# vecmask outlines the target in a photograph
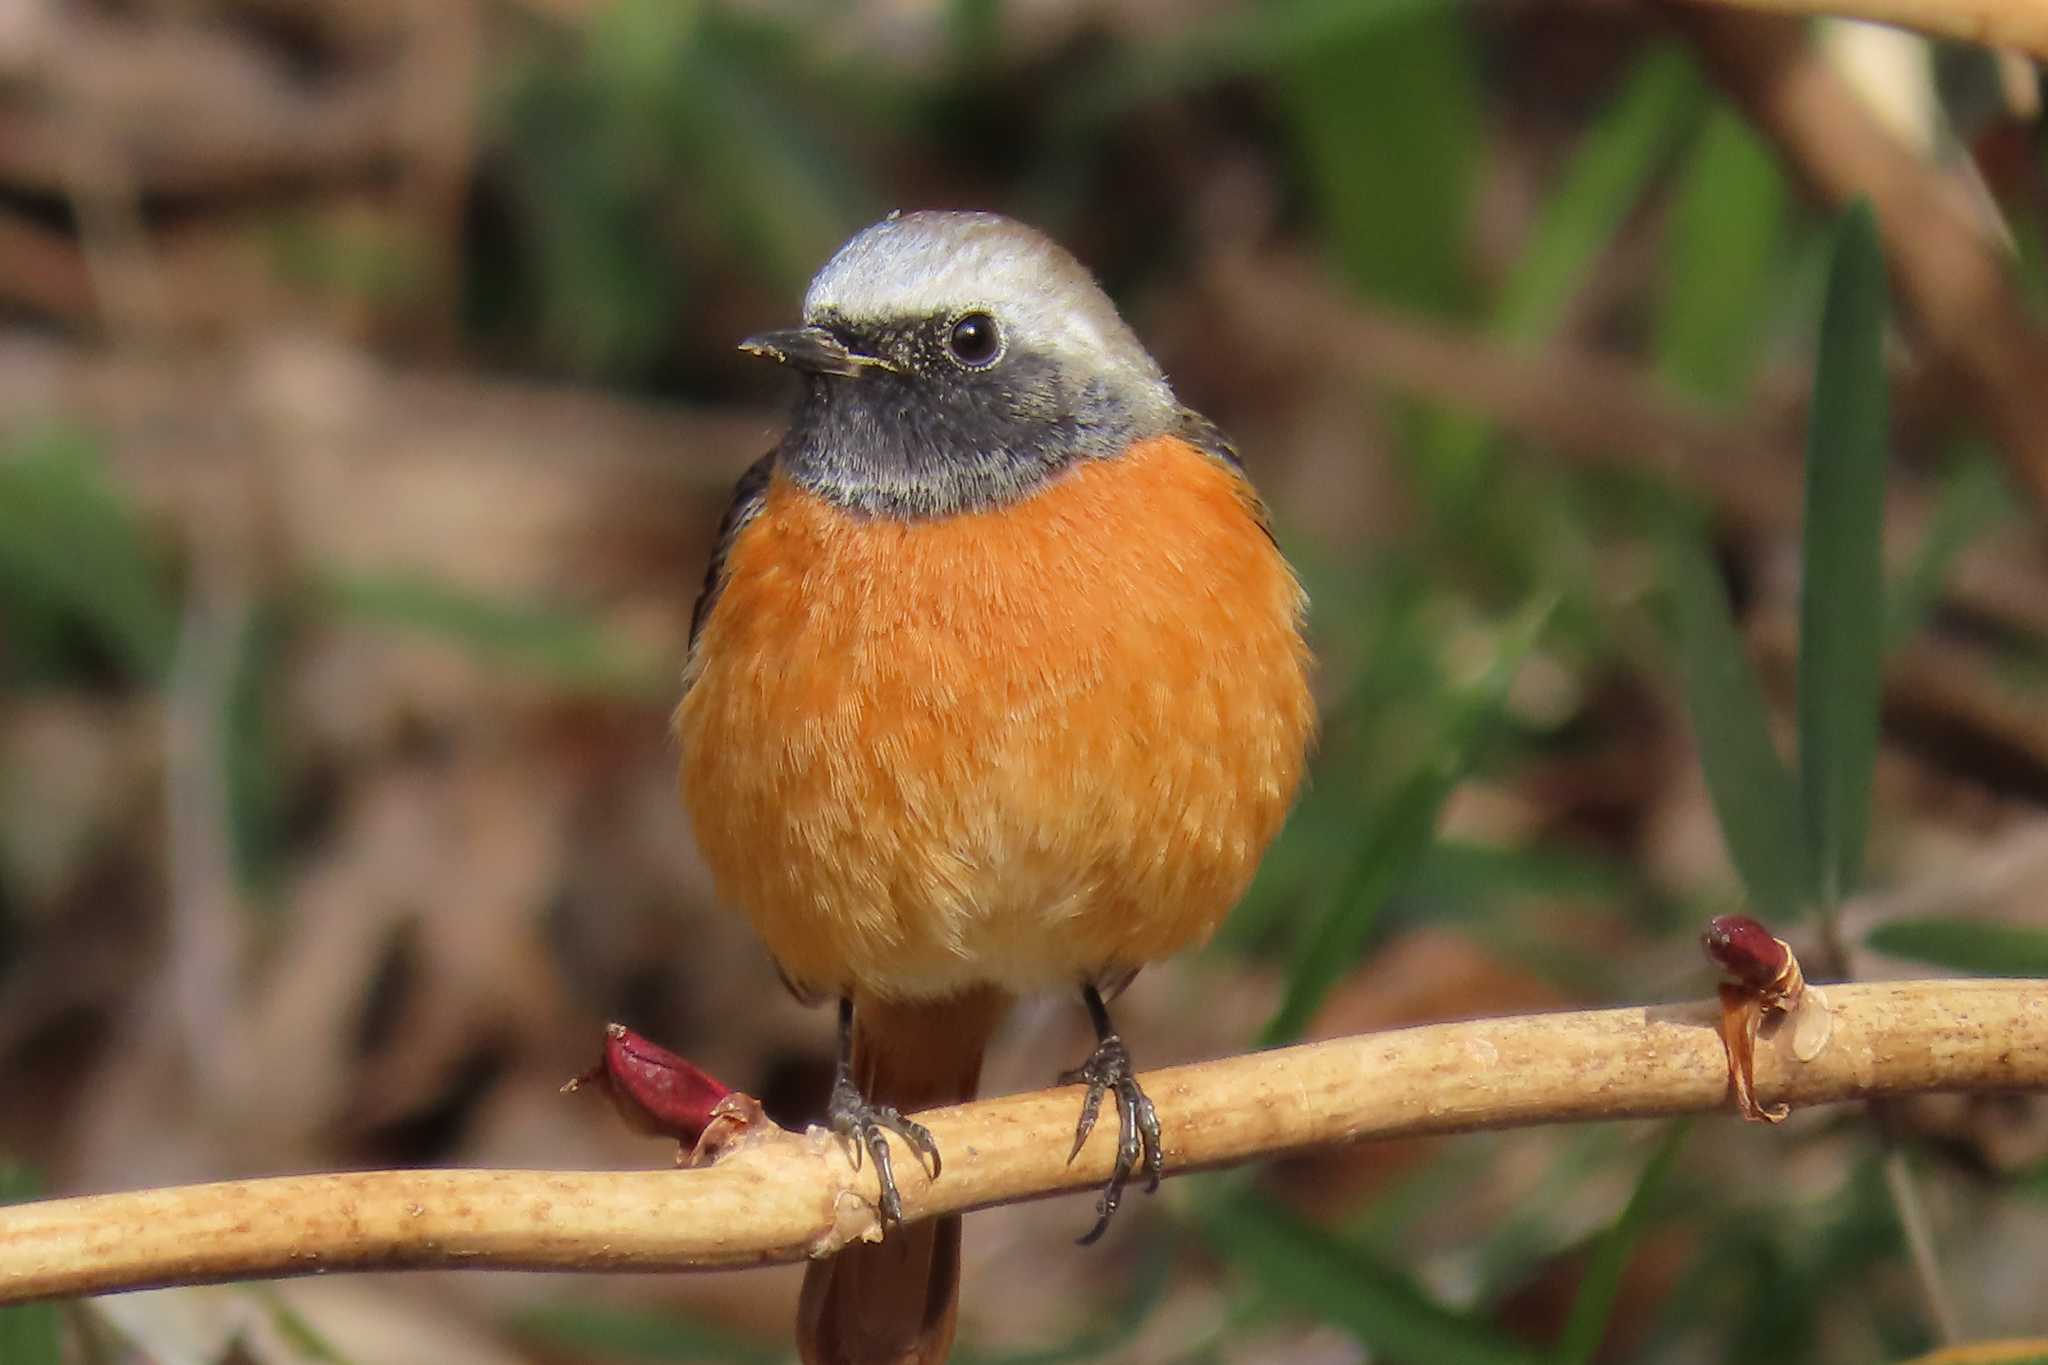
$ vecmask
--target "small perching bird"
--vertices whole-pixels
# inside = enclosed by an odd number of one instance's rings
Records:
[[[941,1176],[940,1154],[909,1112],[973,1097],[986,1043],[1015,995],[1078,990],[1099,1043],[1068,1079],[1084,1085],[1075,1151],[1107,1099],[1117,1111],[1119,1153],[1088,1241],[1101,1233],[1140,1166],[1156,1185],[1165,1155],[1158,1123],[1104,1004],[1145,965],[1204,941],[1241,896],[1296,796],[1314,723],[1301,593],[1234,452],[1211,424],[1181,406],[1159,369],[1083,266],[1039,232],[990,213],[894,214],[850,239],[812,281],[799,328],[750,338],[744,348],[798,370],[805,388],[788,434],[739,481],[694,616],[678,717],[684,799],[721,895],[745,910],[798,995],[839,1000],[840,1053],[828,1118],[876,1162],[887,1235],[810,1267],[797,1328],[803,1358],[814,1365],[944,1360],[956,1325],[961,1223],[955,1216],[903,1227],[888,1133]]]

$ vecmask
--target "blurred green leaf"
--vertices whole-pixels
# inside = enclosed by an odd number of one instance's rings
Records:
[[[1470,909],[1503,897],[1534,896],[1616,900],[1637,890],[1636,879],[1626,866],[1590,853],[1543,846],[1507,847],[1441,839],[1430,849],[1412,884],[1416,894]]]
[[[324,1365],[349,1365],[349,1360],[302,1314],[295,1309],[272,1284],[248,1285],[248,1290],[263,1306],[272,1323],[296,1360]]]
[[[177,628],[176,606],[164,585],[164,570],[134,517],[105,478],[92,444],[75,432],[53,430],[0,448],[0,608],[46,613],[82,625],[134,679],[158,679],[169,665]]]
[[[1751,896],[1766,918],[1793,918],[1811,902],[1812,874],[1804,839],[1799,790],[1771,738],[1766,704],[1717,572],[1695,527],[1674,525],[1667,541],[1666,568],[1674,602],[1678,661],[1687,707],[1709,792],[1730,855]]]
[[[479,289],[533,298],[471,300],[474,313],[534,311],[551,342],[584,368],[633,374],[649,369],[686,321],[693,268],[745,267],[774,289],[797,289],[852,228],[879,215],[881,205],[859,172],[864,162],[834,140],[851,137],[844,93],[829,84],[801,17],[714,3],[674,4],[667,0],[625,0],[599,8],[579,44],[542,46],[498,94],[494,123],[526,240],[509,268],[480,278]]]
[[[948,0],[948,20],[956,63],[967,70],[984,67],[1000,52],[1002,0]]]
[[[1324,708],[1314,780],[1259,867],[1251,892],[1225,922],[1214,946],[1219,953],[1280,950],[1299,939],[1298,920],[1320,910],[1330,891],[1331,870],[1351,863],[1366,814],[1387,804],[1401,780],[1437,754],[1431,738],[1445,727],[1440,712],[1457,701],[1444,672],[1441,622],[1428,608],[1436,589],[1422,576],[1412,555],[1375,550],[1361,563],[1335,564],[1310,543],[1287,546],[1316,607],[1318,649],[1324,680],[1341,694]]]
[[[696,201],[718,212],[722,235],[738,259],[758,266],[768,281],[800,287],[850,232],[880,216],[885,207],[859,175],[860,160],[832,144],[828,132],[841,126],[828,106],[804,111],[820,82],[807,67],[798,34],[731,7],[705,5],[705,21],[682,69],[662,73],[670,134],[678,140]],[[663,14],[676,8],[672,0],[630,0]]]
[[[1388,899],[1399,891],[1428,849],[1443,805],[1465,772],[1467,753],[1447,754],[1441,764],[1414,775],[1371,820],[1331,904],[1301,942],[1281,1004],[1259,1039],[1261,1048],[1295,1041],[1331,989],[1357,966]]]
[[[2048,316],[2048,223],[2035,196],[2027,194],[2002,195],[1999,207],[2010,227],[2013,273],[2023,305],[2037,322]],[[2039,165],[2040,145],[2036,139],[2036,158]]]
[[[220,726],[221,770],[225,782],[228,824],[239,879],[244,887],[260,893],[272,887],[281,871],[285,840],[284,819],[283,748],[273,690],[279,679],[293,626],[284,607],[268,603],[251,612],[241,632],[223,700],[224,712]]]
[[[952,1357],[953,1365],[1060,1365],[1106,1358],[1130,1345],[1165,1298],[1179,1259],[1177,1244],[1170,1242],[1148,1248],[1139,1258],[1130,1291],[1112,1311],[1108,1325],[1083,1332],[1070,1341],[1046,1348],[1012,1352],[989,1352],[955,1347]]]
[[[1759,352],[1757,337],[1766,303],[1765,287],[1784,227],[1788,188],[1771,154],[1745,117],[1725,104],[1714,107],[1696,141],[1675,197],[1667,239],[1653,347],[1659,371],[1675,382],[1722,401],[1736,397],[1752,374]]]
[[[1448,1143],[1431,1143],[1416,1151],[1414,1163],[1387,1169],[1384,1181],[1361,1206],[1334,1214],[1328,1227],[1347,1243],[1384,1258],[1394,1257],[1412,1241],[1414,1227],[1486,1177],[1503,1158],[1503,1144],[1514,1139],[1497,1131],[1479,1130]],[[1602,1125],[1586,1125],[1558,1134],[1569,1144]],[[1496,1244],[1491,1230],[1480,1254],[1482,1258]],[[1474,1277],[1481,1281],[1484,1294],[1484,1269]],[[1518,1199],[1516,1214],[1527,1206]]]
[[[0,1309],[0,1361],[10,1365],[63,1365],[61,1325],[56,1304],[36,1303]]]
[[[1637,61],[1622,89],[1598,117],[1567,164],[1557,190],[1544,203],[1531,238],[1496,305],[1494,334],[1513,341],[1536,341],[1553,333],[1563,320],[1567,307],[1640,199],[1646,186],[1697,118],[1704,92],[1698,73],[1681,48],[1661,43]]]
[[[1858,203],[1841,220],[1824,311],[1808,442],[1797,703],[1802,805],[1812,867],[1822,905],[1833,906],[1852,890],[1861,872],[1878,740],[1884,617],[1881,541],[1890,411],[1882,348],[1888,307],[1884,265],[1874,215],[1867,203]]]
[[[1269,75],[1336,48],[1351,48],[1377,33],[1461,8],[1451,0],[1379,0],[1365,5],[1356,0],[1266,0],[1262,3],[1226,7],[1209,14],[1191,14],[1168,34],[1116,55],[1114,62],[1092,70],[1053,120],[1056,128],[1070,136],[1083,130],[1094,132],[1136,106],[1161,101],[1181,92],[1255,75]]]
[[[1540,1151],[1517,1148],[1521,1136],[1512,1132],[1492,1132],[1485,1140],[1493,1149],[1492,1160],[1540,1165],[1540,1171],[1526,1168],[1511,1205],[1493,1220],[1469,1258],[1467,1273],[1479,1302],[1505,1302],[1528,1287],[1531,1266],[1560,1263],[1587,1245],[1595,1234],[1586,1230],[1582,1211],[1594,1192],[1610,1184],[1614,1170],[1630,1164],[1640,1143],[1618,1122],[1577,1125],[1556,1132]],[[1406,1237],[1380,1243],[1389,1255],[1402,1251]],[[1475,1165],[1466,1182],[1485,1180],[1488,1167]],[[1477,1134],[1458,1140],[1457,1146],[1473,1145]],[[1442,1199],[1458,1198],[1458,1191],[1446,1190]]]
[[[1974,447],[1950,463],[1945,472],[1933,514],[1912,563],[1891,586],[1886,599],[1885,641],[1888,652],[1904,645],[1924,623],[1938,601],[1948,573],[1961,553],[1979,538],[2015,517],[2020,510],[1994,454]]]
[[[284,218],[270,230],[270,251],[277,275],[309,293],[318,291],[389,307],[420,296],[429,284],[429,248],[406,229],[382,219],[333,221],[331,217],[308,213]]]
[[[1651,1212],[1675,1168],[1691,1126],[1689,1120],[1673,1123],[1644,1167],[1630,1199],[1615,1222],[1595,1243],[1554,1357],[1558,1365],[1590,1365],[1604,1340],[1629,1259],[1649,1222]]]
[[[1528,610],[1502,637],[1483,675],[1456,701],[1432,761],[1399,785],[1385,805],[1362,823],[1363,832],[1328,905],[1301,940],[1281,1004],[1261,1035],[1261,1047],[1295,1040],[1333,986],[1356,967],[1388,899],[1401,890],[1432,846],[1436,823],[1445,800],[1476,763],[1505,708],[1509,688],[1521,664],[1549,620],[1554,603],[1547,600]]]
[[[0,1308],[0,1365],[62,1365],[63,1355],[58,1307],[50,1302]],[[0,1205],[23,1202],[39,1195],[39,1182],[25,1168],[0,1160]]]
[[[1243,1188],[1198,1212],[1198,1222],[1211,1248],[1269,1295],[1349,1331],[1373,1352],[1374,1359],[1429,1365],[1532,1365],[1539,1357],[1477,1321],[1439,1304],[1412,1280],[1343,1241],[1285,1211],[1255,1189]]]
[[[590,151],[589,144],[605,139],[605,118],[592,96],[583,90],[546,88],[524,94],[508,142],[520,148],[513,183],[530,230],[523,245],[530,260],[515,256],[478,282],[481,293],[470,305],[481,321],[504,323],[488,314],[530,308],[541,336],[568,364],[591,372],[637,373],[657,355],[677,317],[686,316],[691,279],[685,266],[661,250],[620,250],[619,242],[654,242],[661,211],[659,192]],[[512,302],[490,295],[490,290],[516,295]],[[522,283],[533,297],[517,296]]]
[[[449,640],[488,658],[522,665],[565,689],[602,695],[653,697],[665,695],[672,683],[656,661],[638,656],[594,620],[572,612],[505,601],[421,578],[401,576],[329,576],[318,585],[317,597],[329,610],[364,621],[410,628]]]
[[[1868,1329],[1897,1303],[1911,1311],[1911,1296],[1896,1293],[1901,1238],[1896,1214],[1885,1188],[1878,1159],[1851,1159],[1846,1181],[1835,1168],[1835,1187],[1793,1194],[1771,1186],[1767,1218],[1753,1199],[1732,1197],[1728,1182],[1713,1169],[1689,1181],[1690,1166],[1682,1166],[1671,1185],[1674,1198],[1683,1190],[1696,1205],[1692,1223],[1700,1252],[1666,1298],[1657,1342],[1640,1353],[1643,1360],[1679,1359],[1710,1332],[1706,1359],[1732,1361],[1865,1361],[1881,1357],[1862,1342],[1831,1352],[1822,1344],[1846,1326]]]
[[[1465,238],[1481,143],[1479,71],[1467,14],[1443,4],[1304,48],[1296,54],[1277,83],[1330,241],[1350,281],[1369,295],[1406,307],[1442,313],[1458,310],[1464,296]]]
[[[1489,331],[1502,340],[1524,343],[1542,340],[1562,325],[1568,307],[1670,153],[1696,119],[1703,93],[1698,74],[1679,48],[1659,44],[1635,63],[1622,89],[1601,112],[1567,163],[1556,191],[1545,200],[1529,240],[1494,305]],[[1426,431],[1424,459],[1440,486],[1458,495],[1474,490],[1492,430],[1490,424],[1465,412],[1446,413]]]
[[[773,1365],[786,1359],[787,1350],[738,1336],[674,1312],[642,1310],[582,1304],[564,1304],[540,1308],[517,1318],[515,1327],[523,1336],[579,1352],[658,1362],[715,1362],[719,1365]]]
[[[1892,956],[1908,958],[1959,971],[1992,976],[2048,976],[2048,930],[1987,921],[1946,918],[1907,918],[1888,921],[1872,928],[1864,938],[1869,947]]]

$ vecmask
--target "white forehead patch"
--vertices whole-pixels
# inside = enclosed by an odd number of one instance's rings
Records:
[[[995,316],[1014,342],[1061,355],[1092,367],[1115,366],[1136,378],[1164,383],[1160,371],[1087,270],[1063,248],[1035,230],[996,214],[931,211],[894,215],[857,233],[827,262],[810,285],[803,304],[806,323],[835,315],[855,323],[882,323],[983,309]]]

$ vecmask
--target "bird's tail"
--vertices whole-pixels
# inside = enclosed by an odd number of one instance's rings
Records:
[[[947,1359],[955,1331],[958,1307],[962,1219],[950,1215],[890,1229],[880,1243],[855,1243],[830,1259],[809,1265],[801,1292],[797,1328],[798,1350],[805,1365],[937,1365]],[[944,1001],[894,1002],[861,997],[855,1011],[854,1074],[863,1094],[871,1103],[895,1106],[904,1114],[975,1097],[984,1050],[1009,1000],[997,990],[979,989]],[[915,1158],[897,1146],[898,1170]]]

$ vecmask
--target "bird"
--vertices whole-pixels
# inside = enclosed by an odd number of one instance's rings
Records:
[[[905,1223],[890,1134],[938,1180],[943,1158],[912,1112],[975,1098],[984,1049],[1014,999],[1052,991],[1078,994],[1098,1043],[1061,1082],[1084,1086],[1072,1160],[1108,1099],[1118,1125],[1117,1155],[1086,1242],[1102,1234],[1136,1171],[1157,1188],[1166,1142],[1107,1004],[1143,967],[1206,941],[1242,895],[1294,803],[1317,727],[1304,595],[1236,452],[1217,427],[1188,408],[1087,268],[1045,234],[992,212],[897,211],[848,239],[808,285],[799,326],[747,338],[740,349],[794,370],[802,389],[785,435],[737,481],[695,606],[676,720],[682,800],[719,899],[745,912],[787,985],[804,1001],[838,1001],[838,1044],[828,1126],[875,1167],[883,1237],[810,1264],[798,1305],[798,1352],[809,1365],[944,1361],[958,1315],[961,1218]]]

